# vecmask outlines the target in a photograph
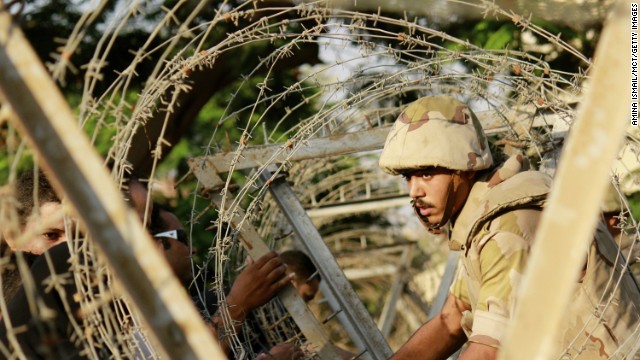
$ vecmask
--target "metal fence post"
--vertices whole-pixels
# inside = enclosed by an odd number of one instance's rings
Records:
[[[372,359],[388,359],[392,354],[391,349],[359,299],[325,243],[303,208],[283,175],[277,175],[275,179],[271,179],[271,174],[266,171],[260,174],[261,181],[269,184],[269,190],[279,207],[286,217],[304,246],[306,252],[314,261],[322,278],[326,280],[333,297],[339,302],[340,308],[348,317],[356,333],[350,335],[358,338],[360,342],[364,344],[367,351],[366,356],[371,356]]]

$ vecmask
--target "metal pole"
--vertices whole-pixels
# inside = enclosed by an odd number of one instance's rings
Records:
[[[355,214],[364,212],[379,211],[392,207],[406,206],[410,200],[408,194],[403,194],[383,199],[367,200],[334,205],[317,208],[308,209],[307,212],[308,216],[312,218],[318,218],[334,216],[345,214]]]
[[[323,296],[322,301],[327,303],[332,314],[336,314],[335,316],[343,327],[347,334],[355,333],[353,326],[349,321],[349,319],[341,310],[340,305],[328,286],[327,281],[320,281],[320,291]],[[356,353],[358,354],[365,348],[365,344],[362,343],[358,337],[351,339],[358,350]],[[304,248],[304,245],[294,232],[292,238],[298,249]],[[370,357],[366,353],[357,358],[360,359],[370,360]],[[287,228],[286,233],[293,232],[291,228]],[[291,227],[291,224],[287,225]],[[334,315],[330,315],[331,318]]]
[[[340,308],[347,316],[355,331],[351,336],[357,338],[364,344],[368,354],[374,359],[388,359],[392,354],[391,349],[366,310],[320,235],[308,216],[305,210],[282,175],[277,175],[275,179],[271,179],[271,174],[266,171],[260,174],[260,178],[265,184],[269,184],[269,190],[283,213],[304,245],[304,249],[315,263],[322,278],[326,280],[327,286],[335,298],[339,302]]]
[[[94,240],[103,252],[109,265],[150,328],[150,332],[168,356],[174,359],[191,359],[226,358],[198,314],[191,300],[133,211],[127,207],[119,190],[104,166],[102,160],[90,144],[86,136],[78,127],[71,110],[18,27],[7,12],[0,9],[0,93],[13,109],[16,117],[11,119],[24,136],[28,138],[49,172],[49,178],[56,187],[65,193]]]
[[[324,296],[323,300],[325,300],[332,312],[332,313],[336,314],[337,313],[336,317],[342,326],[353,342],[359,353],[361,350],[366,348],[366,344],[363,343],[360,338],[356,337],[355,338],[350,335],[355,333],[356,331],[354,327],[351,323],[348,317],[341,309],[340,305],[338,301],[333,294],[331,290],[327,281],[322,281],[320,284],[320,290]],[[372,358],[368,353],[364,353],[357,359],[361,359],[368,360]]]
[[[224,204],[229,204],[233,202],[232,196],[227,194],[225,201],[220,193],[220,186],[225,183],[214,170],[199,163],[199,159],[193,159],[188,162],[191,169],[205,189],[212,192],[212,200],[218,209],[231,214],[230,218],[224,220],[229,222],[232,227],[237,231],[242,245],[253,259],[257,259],[271,251],[254,227],[248,221],[243,221],[245,217],[244,211],[239,208],[231,210],[227,209]],[[309,342],[313,345],[321,359],[328,360],[339,359],[327,334],[322,326],[293,287],[289,285],[279,292],[278,296],[285,307]]]
[[[437,293],[429,309],[428,319],[430,320],[437,316],[443,308],[447,298],[449,295],[449,289],[455,278],[456,271],[459,263],[460,251],[449,251],[444,271],[440,285],[439,285]],[[450,360],[455,360],[461,355],[461,350],[459,350],[448,358]]]
[[[209,156],[201,157],[201,163],[205,158],[209,166],[215,167],[217,173],[224,173],[229,171],[232,163],[234,171],[258,167],[264,164],[279,163],[286,161],[298,161],[335,156],[367,151],[382,149],[391,126],[385,126],[362,131],[305,140],[303,145],[299,146],[291,141],[266,145],[246,147],[242,152],[242,156],[238,158],[235,152],[230,152],[215,154]],[[504,114],[505,118],[510,119],[509,123],[505,123],[504,118],[496,116],[496,113],[492,111],[478,112],[477,115],[487,135],[511,131],[514,125],[520,123],[526,123],[527,127],[548,127],[558,120],[565,121],[562,115],[557,113],[545,114],[538,113],[535,109],[519,109],[515,108]]]
[[[378,325],[383,336],[389,336],[392,326],[395,321],[396,315],[397,304],[407,281],[407,266],[410,259],[411,246],[406,246],[401,255],[391,289],[384,306],[379,319]]]
[[[437,315],[442,309],[445,303],[449,293],[449,289],[454,280],[460,256],[460,251],[449,251],[442,279],[437,292],[436,296],[429,309],[428,319],[431,319]]]

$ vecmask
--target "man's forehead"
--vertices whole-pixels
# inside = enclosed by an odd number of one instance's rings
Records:
[[[167,228],[174,229],[181,229],[183,228],[182,224],[177,216],[173,212],[166,210],[162,209],[161,211],[160,209],[160,216],[167,227]]]
[[[47,202],[39,206],[38,213],[33,213],[28,219],[25,225],[27,228],[37,226],[45,226],[52,229],[64,229],[65,217],[64,206],[58,202]]]
[[[148,191],[144,184],[137,179],[129,179],[127,186],[128,197],[131,202],[131,206],[135,209],[139,216],[142,221],[146,208],[151,213],[153,206],[152,202],[147,203]]]
[[[60,202],[45,202],[40,205],[37,212],[35,216],[44,217],[48,217],[58,215],[61,217],[64,215],[64,208]]]

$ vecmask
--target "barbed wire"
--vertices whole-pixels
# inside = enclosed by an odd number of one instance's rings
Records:
[[[160,181],[157,169],[163,158],[170,124],[182,106],[181,98],[194,90],[197,74],[213,70],[236,50],[262,45],[269,49],[237,79],[218,118],[212,120],[208,140],[203,143],[202,156],[233,153],[222,174],[222,207],[196,205],[207,198],[196,191],[192,197],[190,233],[201,219],[216,218],[209,240],[209,248],[203,264],[192,270],[206,282],[197,295],[203,300],[205,291],[212,288],[223,315],[230,319],[225,305],[226,287],[247,256],[235,236],[246,225],[253,224],[272,249],[294,247],[291,228],[268,193],[269,185],[258,178],[268,168],[275,175],[286,173],[296,195],[307,209],[406,194],[402,184],[381,174],[376,165],[377,153],[371,152],[300,161],[293,160],[296,153],[305,148],[310,140],[379,128],[391,124],[408,103],[420,96],[444,92],[456,95],[493,122],[492,141],[500,147],[519,148],[529,156],[536,167],[545,167],[548,159],[562,147],[562,137],[554,139],[554,129],[563,121],[569,130],[575,116],[575,106],[587,81],[591,59],[560,37],[533,23],[530,18],[500,8],[492,2],[453,1],[489,18],[499,16],[509,19],[522,32],[534,33],[555,51],[565,53],[582,66],[574,72],[556,69],[536,54],[512,49],[485,49],[419,21],[330,7],[323,0],[282,6],[250,0],[239,5],[223,0],[206,22],[199,17],[208,10],[204,0],[187,9],[184,1],[160,10],[163,14],[145,25],[151,28],[146,42],[133,50],[134,58],[103,91],[98,89],[114,44],[124,38],[126,26],[145,21],[143,16],[155,3],[141,0],[114,10],[88,64],[73,65],[73,55],[108,3],[104,0],[85,12],[49,66],[53,78],[64,86],[69,71],[84,70],[83,96],[78,108],[78,124],[92,130],[90,137],[95,142],[107,131],[114,135],[107,158],[113,161],[114,177],[121,181],[138,135],[151,125],[161,129],[158,139],[148,139],[152,162],[148,181],[151,188]],[[88,358],[98,358],[106,348],[116,358],[132,358],[148,350],[152,358],[158,357],[137,314],[110,284],[116,283],[90,241],[72,241],[71,245],[73,280],[81,291],[82,324],[74,324],[74,338],[82,344]],[[392,214],[397,210],[381,209],[367,212],[369,222],[350,222],[352,228],[344,229],[346,214],[314,219],[326,242],[347,268],[361,268],[367,252],[424,240],[411,238],[403,229],[416,225],[405,217]],[[276,300],[257,311],[255,316],[271,346],[286,341],[305,342],[291,318]],[[275,89],[281,70],[308,45],[314,45],[327,60],[301,68],[295,82]],[[380,303],[391,280],[356,281],[359,295],[380,315]],[[252,357],[250,328],[246,325],[238,334],[229,320],[224,329],[236,358]],[[412,277],[443,265],[444,241],[432,238],[428,256],[410,268]],[[251,171],[238,166],[251,147],[268,144],[278,146],[264,162]],[[9,184],[2,187],[0,199],[2,223],[16,223],[14,212],[16,206],[10,186],[17,171],[13,164]],[[625,219],[624,227],[636,232],[639,226],[626,201],[620,217]],[[335,321],[326,324],[336,343],[349,346]],[[388,254],[368,266],[397,266],[398,253]],[[393,343],[401,344],[415,328],[390,333]],[[26,153],[23,141],[8,157],[15,165]],[[252,103],[241,105],[238,100],[244,90],[257,93]],[[226,225],[240,209],[246,214],[235,229]],[[629,252],[615,261],[629,266],[636,242],[635,237]],[[435,288],[421,290],[424,303],[430,303],[435,295]],[[152,62],[152,70],[142,82],[139,77],[146,62]],[[176,35],[165,38],[161,36],[169,25],[177,25]],[[315,305],[320,317],[330,316],[326,305]],[[313,114],[301,116],[301,110],[312,105]],[[416,304],[409,312],[424,320]],[[618,287],[621,279],[611,278],[610,286]],[[612,299],[601,298],[602,307],[608,307]],[[626,192],[613,182],[621,198]],[[288,99],[299,99],[282,110]],[[231,128],[238,135],[233,139],[227,134]],[[514,109],[519,109],[528,116],[517,116]],[[415,250],[413,258],[425,255]],[[216,32],[224,24],[225,34]],[[631,136],[626,144],[638,142]],[[18,258],[18,266],[27,266]]]

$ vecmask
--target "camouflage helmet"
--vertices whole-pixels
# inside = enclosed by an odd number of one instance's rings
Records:
[[[621,197],[613,184],[609,182],[603,201],[602,199],[601,210],[604,213],[618,213],[622,211],[623,205],[623,201]]]
[[[443,167],[451,170],[474,171],[487,169],[492,166],[493,160],[485,134],[476,116],[467,105],[450,96],[444,95],[422,97],[410,104],[399,116],[387,137],[383,151],[378,164],[385,172],[395,175],[412,170],[416,170],[428,167]]]

